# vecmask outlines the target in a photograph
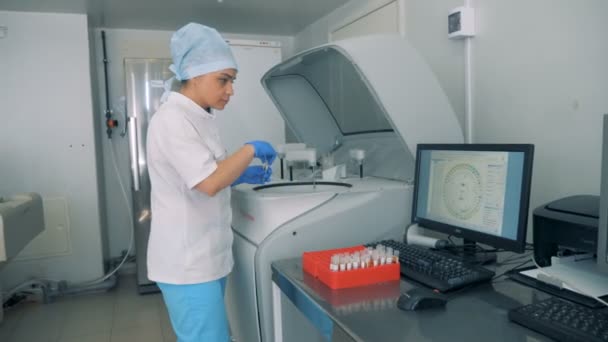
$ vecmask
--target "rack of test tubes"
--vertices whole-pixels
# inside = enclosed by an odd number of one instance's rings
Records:
[[[330,250],[307,252],[303,253],[303,267],[306,272],[318,279],[332,289],[338,289],[355,287],[393,280],[398,280],[400,276],[399,251],[380,244],[374,247],[357,246]]]

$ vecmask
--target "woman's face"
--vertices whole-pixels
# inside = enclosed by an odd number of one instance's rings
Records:
[[[224,109],[230,98],[234,93],[233,84],[236,79],[237,70],[233,69],[226,69],[206,74],[194,78],[197,96],[199,99],[199,105],[204,108],[212,108],[220,110]]]

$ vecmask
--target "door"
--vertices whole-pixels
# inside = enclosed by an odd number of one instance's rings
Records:
[[[128,58],[124,62],[126,89],[127,113],[129,117],[129,147],[132,179],[133,217],[133,224],[135,236],[137,275],[137,283],[139,293],[155,292],[159,290],[154,283],[147,278],[146,254],[150,227],[151,212],[150,207],[150,182],[148,174],[146,151],[146,134],[149,121],[160,105],[160,100],[164,90],[164,81],[172,77],[169,67],[171,60],[167,59],[134,59]]]

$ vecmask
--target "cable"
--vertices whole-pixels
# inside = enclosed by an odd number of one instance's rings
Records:
[[[561,282],[562,286],[561,285],[562,289],[564,284],[565,285],[571,288],[580,294],[594,299],[604,305],[608,307],[608,302],[605,301],[600,298],[586,293],[579,288],[559,278],[548,273],[546,270],[539,266],[534,257],[533,255],[531,259],[531,260],[534,264],[540,273],[550,278],[555,279],[560,282]]]
[[[451,244],[451,245],[455,246],[456,245],[452,239],[453,237],[453,235],[449,235],[447,239],[448,239],[448,240]]]
[[[496,249],[487,249],[477,244],[472,245],[462,244],[456,244],[452,239],[454,235],[449,235],[446,240],[450,243],[446,246],[442,248],[448,250],[456,250],[460,249],[468,252],[483,253],[495,253],[510,252],[503,249],[494,248]]]
[[[504,276],[508,273],[512,271],[521,267],[530,262],[530,260],[528,259],[509,269],[497,275],[496,275],[492,278],[492,282],[494,283],[496,279],[497,279]]]
[[[97,284],[102,282],[108,279],[116,273],[124,264],[128,259],[132,257],[130,254],[133,246],[134,238],[134,231],[133,224],[134,220],[132,211],[131,207],[118,167],[116,160],[116,155],[114,149],[114,144],[111,138],[110,141],[110,149],[113,165],[126,206],[128,210],[130,222],[130,238],[127,251],[124,256],[120,263],[111,271],[105,275],[100,278],[89,281],[78,283],[72,284],[73,287],[85,287]]]
[[[502,266],[511,264],[515,263],[520,262],[521,259],[529,259],[529,257],[533,254],[529,252],[530,253],[526,253],[519,255],[515,254],[496,264],[499,266]]]
[[[2,305],[7,302],[16,294],[24,291],[24,289],[32,286],[37,285],[41,287],[47,287],[50,282],[59,283],[59,280],[41,278],[39,279],[28,280],[14,287],[10,290],[6,292],[3,292],[3,298],[2,302],[0,306],[0,310],[2,310]]]
[[[114,144],[111,138],[110,141],[110,148],[113,165],[115,170],[120,187],[122,195],[128,210],[130,221],[132,224],[130,225],[131,229],[130,239],[127,252],[118,266],[113,270],[109,273],[102,277],[94,280],[76,284],[74,285],[78,286],[88,286],[96,284],[105,281],[113,275],[122,267],[129,257],[132,249],[134,237],[134,232],[133,223],[134,221],[132,211],[120,173],[117,165],[115,152],[114,149]]]
[[[449,250],[462,250],[467,252],[484,253],[498,253],[509,252],[509,251],[502,249],[486,249],[478,245],[449,245],[444,247],[444,249]]]

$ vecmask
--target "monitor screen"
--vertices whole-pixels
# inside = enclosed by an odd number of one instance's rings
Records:
[[[534,145],[441,144],[419,144],[417,150],[415,192],[413,206],[413,221],[426,228],[512,251],[523,252],[525,248],[533,154]]]

